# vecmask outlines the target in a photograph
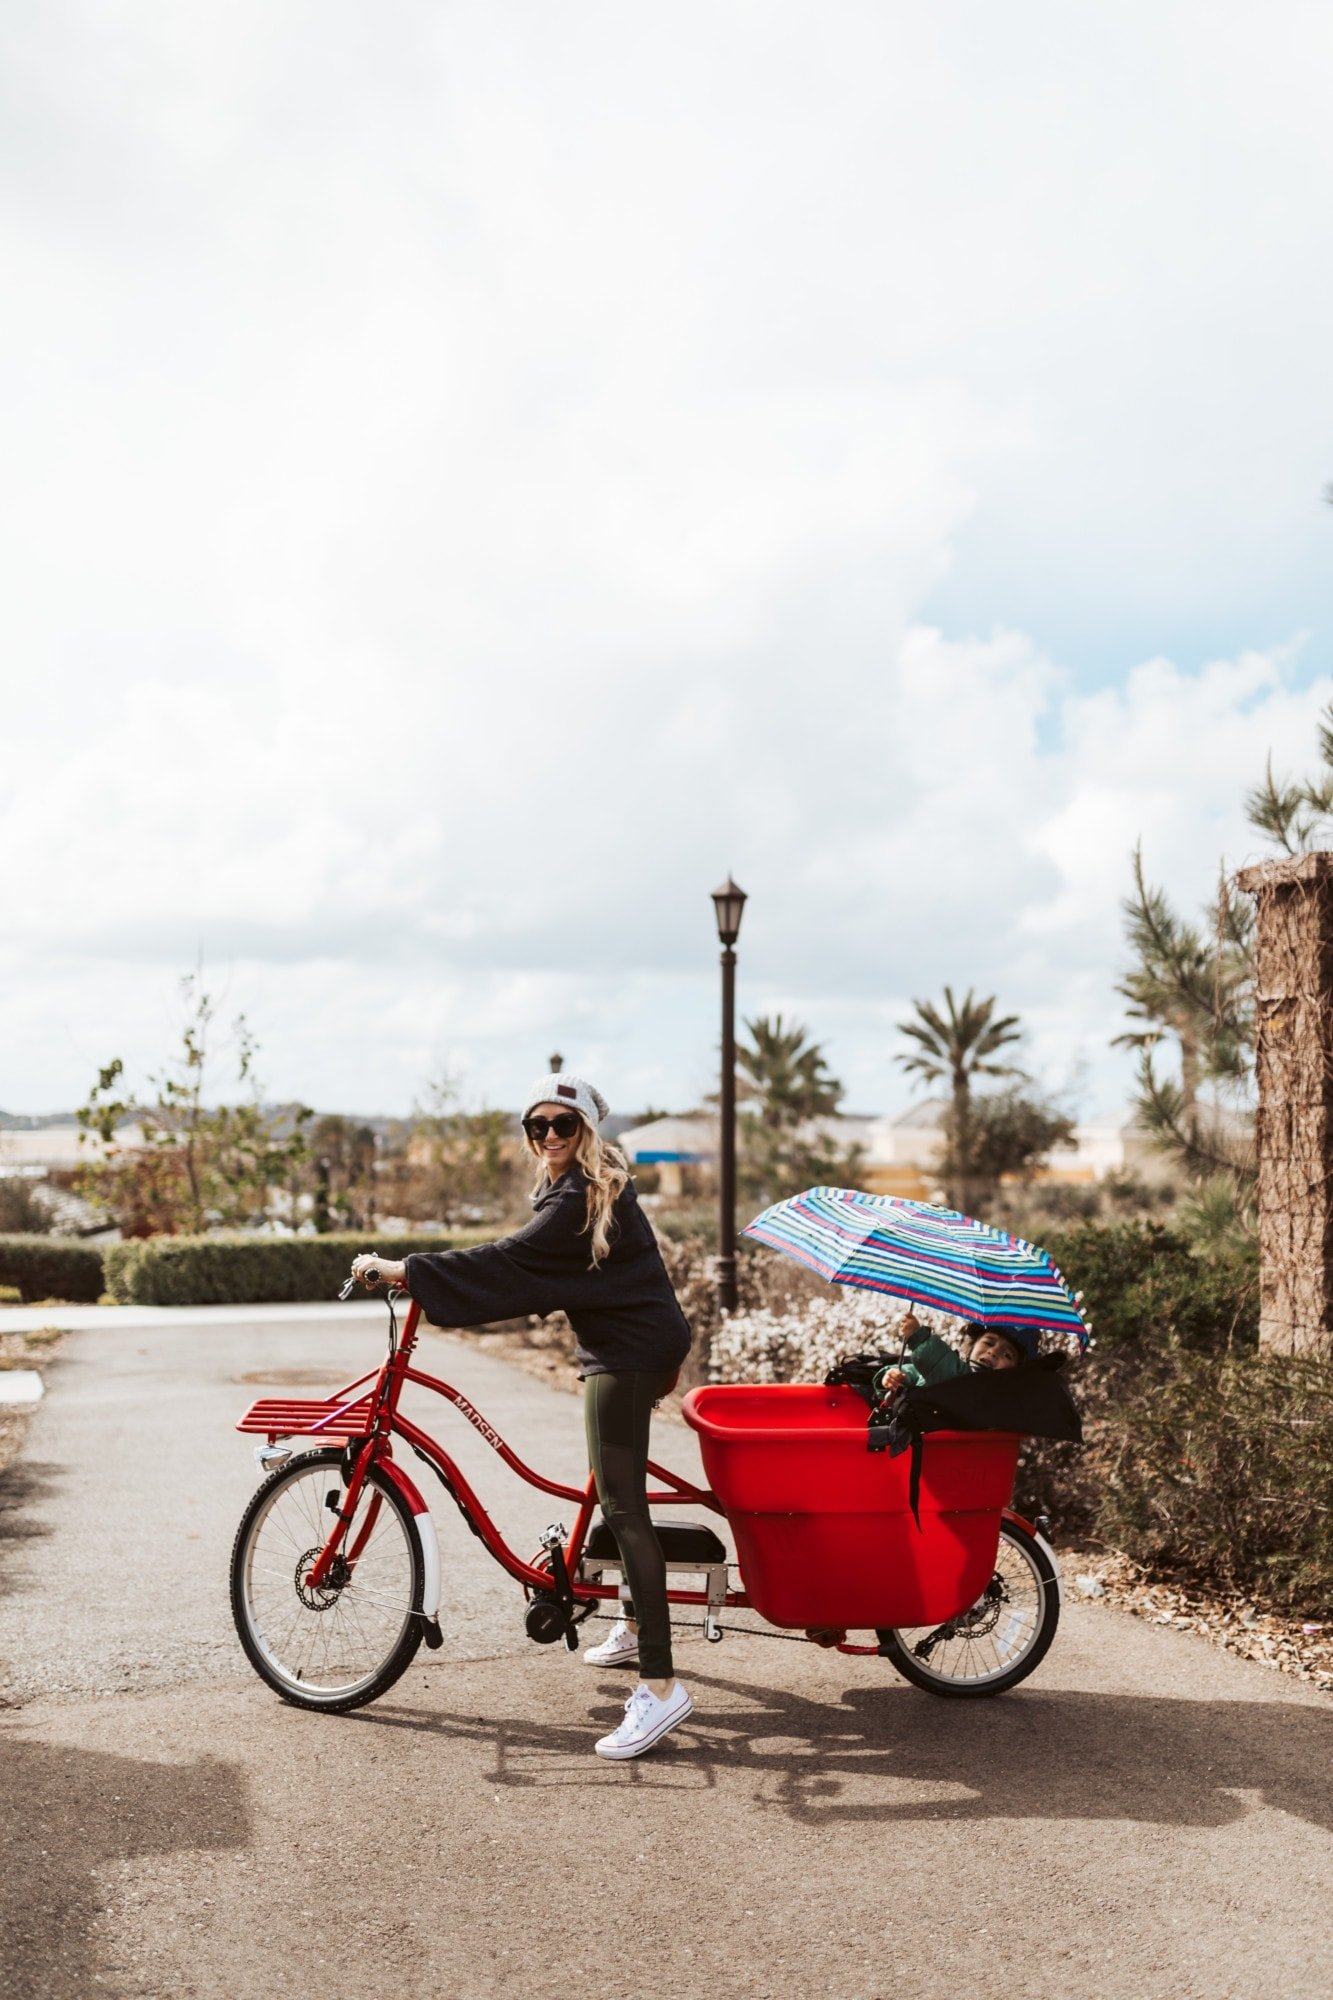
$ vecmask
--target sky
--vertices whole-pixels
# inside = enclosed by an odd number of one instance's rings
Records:
[[[710,891],[730,870],[750,895],[740,942],[739,1006],[803,1021],[862,1112],[906,1104],[897,1027],[914,999],[972,987],[1021,1017],[1030,1072],[1086,1114],[1123,1101],[1121,900],[1140,838],[1149,874],[1192,912],[1228,868],[1264,852],[1242,809],[1270,751],[1280,772],[1313,768],[1318,714],[1333,694],[1333,429],[1327,363],[1333,348],[1333,14],[1300,0],[1125,0],[1115,8],[731,0],[674,6],[241,0],[207,11],[134,0],[51,0],[0,22],[0,508],[0,1108],[35,1113],[75,1106],[113,1054],[140,1083],[177,1039],[180,975],[200,965],[223,1014],[248,1016],[267,1096],[362,1112],[402,1112],[445,1072],[469,1104],[513,1105],[556,1047],[620,1109],[696,1104],[715,1083],[719,983]]]

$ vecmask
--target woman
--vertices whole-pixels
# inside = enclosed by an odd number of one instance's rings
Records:
[[[529,1092],[521,1118],[528,1148],[539,1163],[531,1220],[513,1236],[471,1250],[413,1254],[400,1264],[365,1255],[355,1259],[354,1272],[376,1264],[387,1282],[405,1286],[432,1324],[463,1327],[521,1315],[564,1310],[574,1331],[584,1397],[589,1459],[603,1513],[615,1536],[631,1601],[606,1641],[583,1655],[595,1666],[639,1661],[642,1679],[627,1701],[623,1723],[594,1746],[600,1756],[621,1760],[642,1754],[692,1711],[690,1696],[673,1674],[665,1566],[647,1505],[648,1432],[653,1404],[671,1385],[692,1339],[621,1153],[601,1141],[597,1129],[609,1109],[597,1090],[574,1075],[546,1077]]]

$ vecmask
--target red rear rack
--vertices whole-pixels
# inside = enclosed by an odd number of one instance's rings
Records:
[[[351,1402],[283,1398],[261,1399],[254,1402],[235,1426],[238,1431],[264,1434],[273,1439],[295,1435],[313,1435],[341,1441],[364,1435],[372,1428],[373,1396],[367,1394]]]

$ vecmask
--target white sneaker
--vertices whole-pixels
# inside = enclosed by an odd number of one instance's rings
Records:
[[[624,1719],[615,1731],[597,1742],[595,1748],[597,1755],[614,1760],[627,1760],[643,1754],[692,1712],[692,1701],[681,1683],[677,1680],[666,1700],[658,1699],[644,1683],[636,1687],[626,1703]]]
[[[584,1661],[595,1666],[614,1666],[638,1661],[639,1637],[624,1619],[619,1619],[613,1626],[608,1636],[601,1644],[585,1649],[582,1656]]]

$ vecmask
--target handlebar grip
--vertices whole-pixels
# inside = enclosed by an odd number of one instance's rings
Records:
[[[369,1288],[375,1288],[381,1283],[382,1273],[378,1266],[371,1265],[366,1267],[362,1274],[362,1281]]]

